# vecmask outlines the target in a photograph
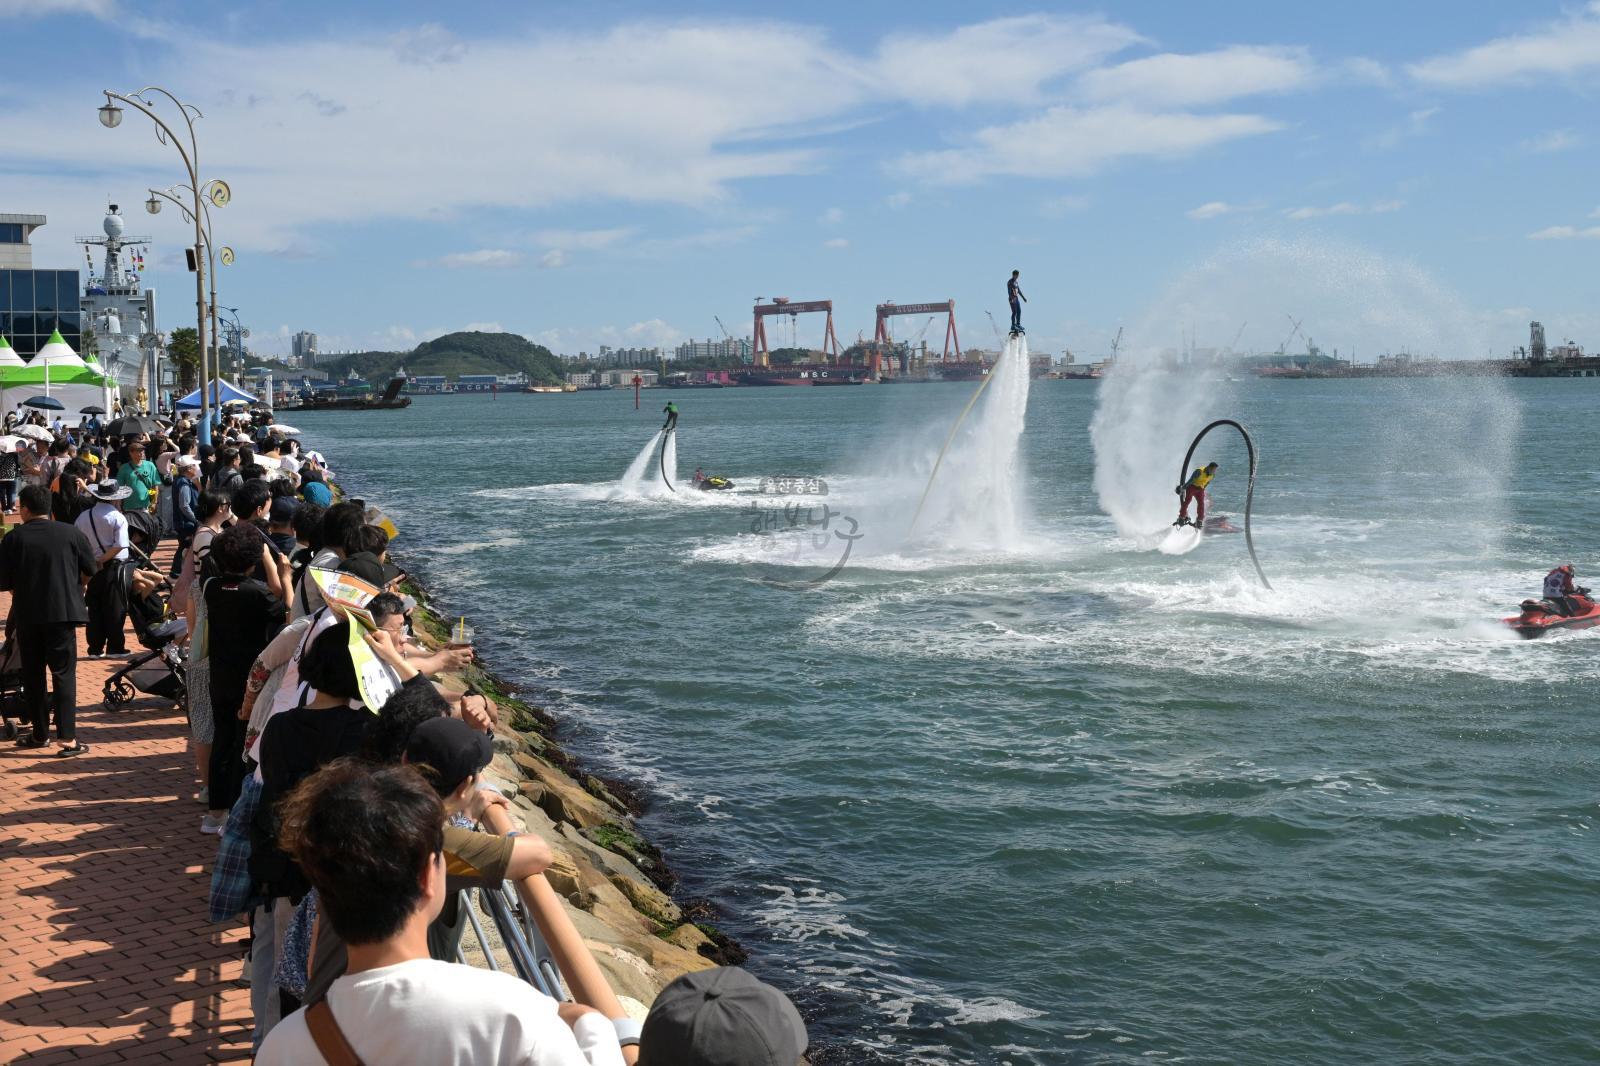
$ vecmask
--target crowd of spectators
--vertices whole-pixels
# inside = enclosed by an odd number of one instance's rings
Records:
[[[19,521],[0,541],[0,589],[11,593],[6,639],[18,641],[32,729],[16,742],[25,750],[48,747],[53,717],[60,758],[88,752],[75,728],[77,628],[84,625],[89,658],[125,658],[129,604],[169,594],[164,614],[182,618],[183,677],[202,833],[219,837],[208,903],[212,920],[248,923],[254,1046],[262,1064],[496,1063],[676,1066],[795,1066],[807,1039],[799,1014],[782,994],[735,968],[687,974],[664,990],[641,1027],[585,1003],[559,1002],[512,975],[457,963],[470,889],[542,880],[554,854],[541,837],[478,829],[506,824],[507,799],[481,776],[493,756],[493,702],[440,680],[472,662],[471,647],[430,648],[412,637],[403,572],[388,558],[388,536],[359,501],[337,498],[326,463],[260,415],[218,423],[215,448],[198,443],[191,422],[66,426],[0,439],[0,503]],[[330,572],[370,587],[360,610],[323,589]],[[540,922],[570,923],[562,908],[525,895]],[[171,566],[159,570],[151,557],[161,539],[174,542]]]

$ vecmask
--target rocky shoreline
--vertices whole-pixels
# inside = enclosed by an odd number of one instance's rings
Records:
[[[497,707],[496,753],[485,777],[510,798],[514,819],[550,845],[556,859],[546,876],[625,1007],[640,1019],[661,988],[685,972],[742,962],[747,952],[708,923],[709,904],[674,899],[677,879],[656,848],[641,836],[634,819],[644,811],[643,797],[628,783],[591,774],[556,743],[557,722],[550,714],[518,697],[516,690],[479,662],[444,678],[443,683],[484,693]],[[431,607],[427,591],[413,574],[403,589],[418,602],[411,618],[417,641],[436,648],[445,642],[449,626]]]

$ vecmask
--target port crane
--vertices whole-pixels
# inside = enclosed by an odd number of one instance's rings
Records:
[[[1120,347],[1124,329],[1120,324],[1117,333],[1111,344],[1111,348],[1110,361],[1114,363],[1116,361]]]
[[[954,300],[947,301],[899,305],[892,302],[880,303],[876,308],[876,324],[874,344],[886,347],[891,341],[888,320],[893,316],[916,315],[946,315],[947,324],[943,360],[949,363],[953,349],[956,361],[960,361],[961,355],[954,316]]]
[[[770,366],[770,357],[764,321],[769,316],[789,314],[792,324],[796,315],[803,313],[826,313],[826,323],[822,351],[837,360],[840,351],[834,329],[831,300],[805,301],[792,301],[785,297],[776,297],[769,303],[764,303],[758,296],[754,309],[753,344],[753,362],[760,367]]]
[[[1237,354],[1237,345],[1249,321],[1245,321],[1239,328],[1228,349],[1230,354]]]
[[[1301,331],[1302,320],[1296,320],[1293,316],[1286,313],[1286,318],[1288,318],[1292,325],[1292,331],[1279,346],[1277,354],[1281,357],[1287,354],[1286,350],[1288,346]]]

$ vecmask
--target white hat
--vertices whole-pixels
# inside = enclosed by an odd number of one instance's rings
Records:
[[[189,455],[180,455],[175,461],[176,465],[181,468],[198,468],[201,464],[197,457]]]

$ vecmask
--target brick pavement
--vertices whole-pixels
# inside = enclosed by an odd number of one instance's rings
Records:
[[[54,743],[41,754],[0,745],[0,1064],[53,1064],[249,1062],[249,990],[242,983],[244,936],[242,925],[214,925],[206,919],[206,898],[216,837],[202,836],[186,719],[170,702],[142,695],[122,711],[106,712],[99,703],[102,683],[122,661],[79,659],[78,737],[92,749],[78,758],[56,759]],[[0,594],[0,611],[9,609],[9,595]]]

